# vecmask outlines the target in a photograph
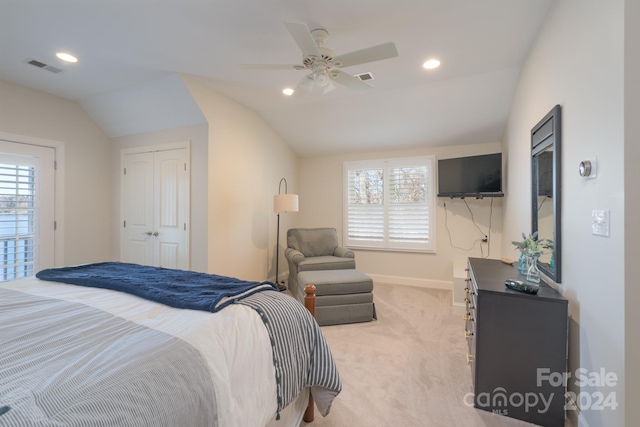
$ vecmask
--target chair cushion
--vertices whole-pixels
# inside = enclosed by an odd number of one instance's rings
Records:
[[[373,280],[361,271],[354,269],[349,269],[345,270],[322,270],[306,271],[298,273],[298,285],[302,295],[304,295],[304,289],[307,284],[312,284],[316,286],[316,296],[365,293],[370,293],[373,289]]]
[[[306,258],[298,263],[298,272],[317,270],[332,270],[355,269],[355,258],[343,258],[332,256],[318,256],[316,257]]]
[[[338,246],[338,236],[335,228],[294,228],[287,231],[287,246],[299,251],[307,257],[313,257],[333,255],[335,250]]]

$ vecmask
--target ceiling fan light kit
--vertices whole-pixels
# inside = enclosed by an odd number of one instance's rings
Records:
[[[301,79],[291,96],[299,96],[307,94],[313,91],[314,86],[322,88],[325,94],[335,89],[334,82],[360,93],[367,93],[375,87],[356,76],[343,72],[340,68],[363,64],[397,57],[398,53],[394,43],[390,42],[341,55],[336,56],[332,50],[324,46],[329,37],[328,31],[324,29],[315,29],[310,31],[305,23],[286,22],[285,25],[296,43],[302,52],[302,64],[289,65],[283,64],[246,64],[242,66],[249,69],[263,69],[267,70],[284,69],[307,70],[312,72]]]

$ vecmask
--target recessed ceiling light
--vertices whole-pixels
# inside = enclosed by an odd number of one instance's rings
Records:
[[[294,91],[294,89],[290,88],[285,88],[282,92],[284,95],[289,96],[293,95]]]
[[[430,59],[423,63],[423,68],[428,69],[432,69],[436,68],[440,66],[440,61],[436,59]]]
[[[58,58],[66,62],[75,63],[79,62],[78,61],[78,59],[74,56],[70,54],[62,52],[55,53]]]

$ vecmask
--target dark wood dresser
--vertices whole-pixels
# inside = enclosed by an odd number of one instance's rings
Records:
[[[553,288],[541,281],[538,294],[532,295],[507,289],[504,283],[507,279],[527,280],[518,273],[517,266],[503,263],[499,260],[469,258],[466,296],[465,333],[469,347],[467,359],[470,364],[474,389],[473,403],[476,408],[548,427],[564,426],[566,381],[562,380],[567,368],[568,316],[568,301]]]

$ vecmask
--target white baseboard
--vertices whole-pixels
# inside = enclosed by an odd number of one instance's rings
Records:
[[[452,313],[455,314],[465,314],[467,310],[465,304],[455,303],[453,303],[452,306]]]
[[[444,281],[424,279],[419,279],[407,277],[397,276],[378,275],[366,273],[369,276],[376,282],[418,287],[427,288],[448,290],[452,290],[452,282],[448,281]]]

